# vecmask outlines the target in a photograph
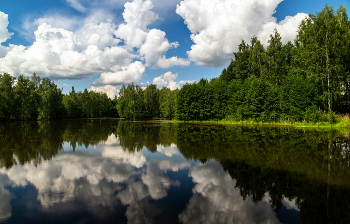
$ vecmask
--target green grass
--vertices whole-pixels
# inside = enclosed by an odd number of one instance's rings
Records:
[[[336,115],[335,122],[336,123],[327,122],[329,121],[309,122],[304,121],[302,122],[290,122],[286,121],[274,122],[267,122],[252,120],[235,120],[227,119],[219,120],[197,121],[187,121],[173,120],[174,123],[184,123],[201,124],[205,125],[206,124],[210,125],[217,124],[225,125],[229,124],[233,125],[256,126],[263,126],[282,127],[280,126],[289,127],[301,127],[324,128],[344,128],[349,127],[350,123],[350,117],[349,113],[344,115]]]

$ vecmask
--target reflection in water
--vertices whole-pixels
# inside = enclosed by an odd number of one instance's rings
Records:
[[[350,169],[349,136],[346,132],[333,130],[327,131],[305,130],[282,128],[255,128],[228,126],[202,127],[185,125],[142,122],[136,123],[105,119],[95,120],[74,120],[62,122],[38,123],[12,123],[0,124],[0,220],[8,223],[25,222],[44,223],[48,219],[68,223],[83,222],[155,223],[350,223]],[[86,149],[76,151],[80,146]]]
[[[246,201],[241,197],[239,189],[235,188],[237,182],[232,179],[229,174],[224,172],[221,166],[216,162],[211,161],[205,164],[195,167],[190,171],[190,175],[196,184],[193,190],[194,194],[190,200],[185,210],[179,215],[179,219],[184,223],[265,223],[280,223],[277,218],[274,212],[269,205],[268,197],[264,197],[256,205],[249,197]]]
[[[6,189],[4,187],[9,184],[8,176],[6,175],[1,175],[0,173],[0,222],[7,219],[11,217],[12,208],[11,207],[10,203],[13,197],[13,195]]]
[[[151,199],[158,200],[167,196],[167,192],[171,186],[179,186],[180,182],[169,178],[165,173],[170,170],[175,172],[190,167],[189,162],[176,162],[167,160],[146,162],[145,151],[131,152],[124,152],[123,148],[119,143],[118,138],[111,134],[103,143],[95,145],[96,150],[101,151],[102,156],[96,156],[90,153],[69,153],[57,155],[51,162],[38,164],[28,163],[22,166],[14,166],[10,169],[0,169],[1,177],[9,179],[5,183],[13,188],[16,187],[24,187],[29,184],[34,186],[37,190],[37,199],[42,206],[41,211],[48,213],[54,213],[63,202],[65,207],[73,210],[77,200],[83,204],[90,212],[100,216],[108,216],[108,210],[114,207],[119,203],[123,205],[128,205],[127,209],[125,213],[130,223],[151,222],[153,217],[159,213],[160,209],[150,203]],[[11,208],[10,204],[11,196],[8,191],[3,188],[1,190],[7,194],[2,197],[2,218],[9,218],[11,214]]]

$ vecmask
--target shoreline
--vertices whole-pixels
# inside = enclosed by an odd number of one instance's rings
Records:
[[[350,125],[350,123],[338,123],[332,124],[324,122],[313,123],[299,122],[292,123],[284,122],[283,123],[279,122],[267,122],[245,121],[239,121],[221,120],[215,121],[211,120],[207,121],[190,121],[172,120],[173,123],[190,123],[195,124],[222,125],[227,125],[248,126],[253,126],[274,127],[284,127],[305,128],[331,128],[342,129],[346,128],[348,129]]]

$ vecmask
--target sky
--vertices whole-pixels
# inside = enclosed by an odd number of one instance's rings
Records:
[[[76,91],[91,90],[107,93],[110,98],[114,98],[123,84],[133,83],[143,87],[155,83],[158,88],[167,87],[173,90],[180,87],[187,82],[191,83],[204,78],[210,79],[219,76],[224,68],[228,66],[234,52],[238,50],[238,44],[244,39],[247,43],[255,34],[266,47],[269,36],[275,28],[282,34],[282,42],[294,41],[299,23],[311,13],[315,14],[323,9],[326,2],[336,10],[341,4],[350,10],[350,0],[233,0],[84,0],[0,0],[0,72],[6,72],[15,77],[21,75],[30,76],[34,73],[52,80],[67,94],[74,87]]]

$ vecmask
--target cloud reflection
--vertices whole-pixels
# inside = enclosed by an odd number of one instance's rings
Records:
[[[193,190],[194,194],[190,200],[186,208],[179,216],[180,222],[193,224],[198,223],[270,223],[280,223],[275,214],[271,208],[267,198],[256,204],[249,197],[245,200],[241,197],[239,189],[235,188],[236,181],[231,178],[229,174],[224,171],[218,162],[210,161],[203,165],[199,165],[191,169],[189,174],[193,179],[196,184]]]
[[[166,173],[168,171],[178,171],[190,167],[190,162],[174,162],[169,160],[153,161],[146,161],[145,151],[135,152],[125,152],[119,144],[119,140],[114,135],[110,135],[106,142],[96,145],[95,149],[101,152],[101,156],[97,156],[87,152],[80,152],[60,154],[50,161],[41,163],[36,167],[33,163],[29,163],[22,166],[14,166],[11,170],[0,169],[0,220],[8,219],[11,215],[11,207],[10,202],[13,197],[11,193],[3,187],[7,185],[14,187],[24,187],[30,184],[38,190],[37,199],[41,205],[41,209],[45,212],[55,212],[61,209],[77,209],[74,205],[74,201],[78,201],[83,203],[85,207],[82,209],[87,209],[96,215],[103,215],[109,209],[115,208],[116,205],[128,205],[126,215],[130,223],[151,223],[154,217],[161,211],[151,203],[151,200],[158,200],[167,196],[167,193],[171,186],[179,186],[180,182],[169,178]]]
[[[5,175],[1,175],[0,173],[0,222],[5,220],[11,217],[12,208],[11,207],[10,203],[13,196],[8,190],[3,187],[9,183],[9,180],[7,176]]]
[[[172,157],[174,155],[178,155],[179,153],[179,152],[176,145],[173,142],[170,146],[166,147],[162,145],[157,145],[157,150],[158,152],[163,154],[167,156],[168,157]]]

